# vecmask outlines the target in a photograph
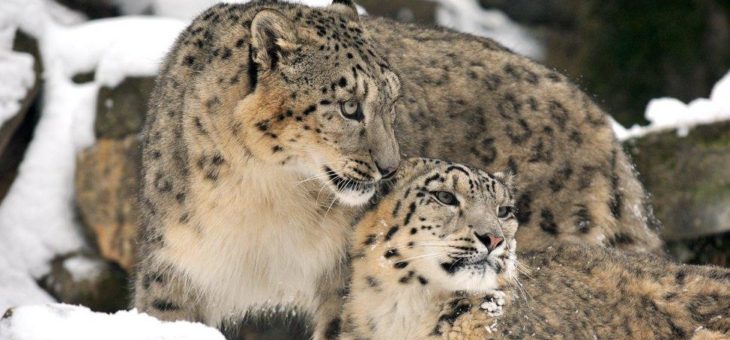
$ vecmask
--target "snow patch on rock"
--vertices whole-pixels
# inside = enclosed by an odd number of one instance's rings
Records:
[[[646,126],[633,125],[629,130],[612,120],[615,134],[619,140],[623,140],[641,137],[647,134],[651,133],[676,129],[678,136],[686,136],[692,127],[726,120],[730,120],[730,71],[715,84],[709,98],[698,98],[686,104],[677,99],[668,97],[653,99],[648,103],[645,113],[645,117],[651,123]]]
[[[544,49],[541,43],[520,26],[499,10],[486,10],[480,7],[476,0],[435,0],[439,5],[436,14],[436,19],[439,25],[452,28],[456,30],[490,38],[496,41],[520,54],[539,60],[543,59]]]

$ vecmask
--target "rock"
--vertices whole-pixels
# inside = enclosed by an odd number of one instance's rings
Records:
[[[94,255],[88,254],[71,254],[64,256],[58,257],[52,261],[50,273],[40,279],[41,286],[59,301],[70,304],[78,304],[86,306],[95,311],[104,312],[112,312],[127,308],[128,302],[127,290],[128,278],[122,269]]]
[[[633,157],[643,183],[653,196],[652,201],[657,216],[662,222],[664,226],[662,234],[666,240],[686,239],[730,231],[730,122],[694,127],[686,137],[678,137],[674,131],[653,134],[626,142],[625,146]]]
[[[20,32],[19,31],[15,38],[13,50],[30,54],[34,58],[33,70],[35,74],[35,78],[33,86],[27,92],[23,100],[17,113],[11,118],[3,123],[0,123],[0,158],[2,157],[5,149],[19,125],[20,126],[33,102],[35,101],[41,87],[41,83],[42,65],[38,49],[38,45],[36,40]]]
[[[61,4],[73,10],[84,13],[89,19],[95,19],[119,16],[120,14],[120,10],[118,4],[122,2],[110,0],[56,0]]]
[[[576,15],[577,4],[575,0],[543,0],[539,1],[529,0],[479,0],[480,5],[485,8],[492,9],[498,9],[502,11],[512,19],[521,23],[529,25],[542,25],[559,26],[563,27],[572,25]]]
[[[698,238],[698,239],[671,241],[667,243],[667,248],[670,254],[679,262],[701,265],[714,265],[724,267],[730,267],[730,232],[725,232],[727,233]]]
[[[141,131],[144,123],[144,118],[146,114],[149,97],[154,87],[154,77],[132,77],[126,79],[115,88],[102,87],[99,91],[97,99],[97,114],[94,129],[97,138],[106,138],[121,139],[131,134],[135,134]]]
[[[76,201],[82,220],[95,240],[102,257],[113,261],[129,272],[133,264],[134,256],[134,245],[139,214],[136,201],[141,163],[141,152],[138,138],[134,135],[120,140],[100,139],[95,146],[83,151],[78,155],[75,179]]]
[[[34,85],[26,94],[18,112],[11,118],[0,124],[0,202],[4,197],[17,174],[17,168],[32,137],[32,132],[38,120],[38,95],[42,88],[42,65],[39,53],[37,41],[21,32],[17,32],[14,42],[14,51],[27,53],[33,56],[34,60],[33,68],[35,75]]]
[[[356,3],[362,6],[368,13],[369,15],[386,17],[404,22],[411,22],[425,24],[435,24],[436,2],[417,0],[391,0],[387,1],[377,0],[360,0]]]

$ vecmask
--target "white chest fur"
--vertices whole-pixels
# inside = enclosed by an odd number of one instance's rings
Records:
[[[213,319],[208,322],[217,322],[227,316],[244,313],[252,308],[277,306],[281,305],[311,307],[316,298],[318,280],[336,268],[345,255],[353,210],[335,204],[329,209],[332,199],[325,189],[320,191],[320,184],[316,181],[301,182],[301,177],[277,167],[257,166],[221,179],[213,186],[209,183],[192,184],[191,191],[194,206],[189,223],[169,229],[166,234],[166,249],[161,256],[178,266],[203,293]]]

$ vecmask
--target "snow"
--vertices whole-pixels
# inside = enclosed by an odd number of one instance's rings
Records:
[[[151,10],[155,15],[189,21],[206,9],[220,2],[229,3],[245,3],[249,1],[245,0],[231,0],[227,1],[211,0],[116,0],[115,2],[119,5],[123,13],[130,14],[141,14],[147,10]],[[331,4],[332,0],[292,0],[288,2],[305,4],[310,6],[321,7],[327,6]],[[358,10],[361,14],[365,13],[364,9],[358,5]]]
[[[676,129],[679,137],[686,136],[691,128],[698,125],[714,123],[719,121],[730,120],[730,71],[724,77],[717,82],[713,88],[709,98],[698,98],[686,104],[675,98],[663,98],[653,99],[649,102],[645,112],[645,118],[651,123],[646,126],[633,125],[629,130],[612,120],[614,131],[619,140],[623,140],[640,137],[650,133]]]
[[[42,113],[31,142],[19,167],[17,176],[0,206],[0,250],[0,310],[19,304],[52,302],[51,297],[36,285],[35,280],[48,272],[50,260],[57,255],[77,251],[85,246],[73,208],[73,181],[76,153],[94,143],[93,124],[95,115],[96,97],[100,86],[114,86],[128,76],[155,75],[166,51],[186,24],[182,21],[168,18],[144,18],[130,17],[81,22],[79,16],[45,0],[1,0],[0,5],[0,28],[14,31],[18,27],[38,40],[43,62],[45,85]],[[70,78],[78,73],[96,71],[95,81],[85,84],[74,84]],[[0,56],[9,53],[7,33],[2,36],[4,43],[0,48]],[[26,85],[21,76],[16,81]]]
[[[51,30],[44,40],[44,48],[52,52],[54,58],[62,64],[64,73],[69,78],[78,73],[96,71],[96,80],[99,84],[110,87],[116,87],[125,77],[154,75],[157,71],[164,55],[186,25],[183,21],[166,18],[142,17],[120,17],[122,18],[101,19],[60,30]]]
[[[33,87],[35,80],[33,69],[34,59],[31,55],[24,53],[14,52],[9,49],[0,49],[0,127],[8,120],[19,112],[22,102],[29,90]]]
[[[198,323],[185,322],[181,321],[173,322],[166,322],[160,321],[146,314],[139,313],[135,310],[118,312],[113,314],[97,313],[92,311],[85,307],[60,304],[47,304],[14,308],[10,317],[0,320],[0,340],[95,340],[99,339],[118,340],[224,340],[223,335],[217,330]]]
[[[520,54],[540,61],[543,57],[543,44],[533,37],[519,25],[511,20],[503,12],[496,10],[486,10],[481,8],[476,0],[435,0],[439,5],[436,14],[436,19],[439,25],[452,28],[459,31],[491,38]]]
[[[71,274],[72,281],[76,282],[89,281],[93,280],[101,274],[104,268],[104,262],[98,259],[94,259],[83,256],[73,256],[63,261],[63,266],[65,270]]]

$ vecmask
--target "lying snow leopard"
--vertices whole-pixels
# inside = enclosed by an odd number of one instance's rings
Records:
[[[458,315],[453,312],[461,309],[462,301],[481,301],[480,296],[489,295],[489,300],[484,303],[488,313],[497,314],[504,301],[503,294],[497,290],[514,279],[516,262],[515,258],[516,242],[514,238],[518,224],[515,217],[514,198],[510,188],[511,177],[497,172],[492,175],[464,165],[429,159],[410,159],[403,164],[396,178],[395,188],[357,224],[351,252],[352,269],[351,292],[346,303],[342,319],[343,339],[416,339],[439,338],[443,335],[442,324],[452,322]]]
[[[613,249],[581,245],[563,245],[550,247],[543,251],[522,252],[518,255],[520,264],[529,269],[519,277],[519,286],[504,289],[505,300],[501,308],[502,314],[496,317],[484,312],[478,304],[465,298],[445,306],[443,313],[449,317],[439,325],[444,338],[457,339],[523,339],[527,338],[550,339],[681,339],[711,340],[730,339],[730,270],[726,268],[677,264],[649,254],[621,253]]]
[[[517,228],[509,179],[500,174],[489,175],[466,166],[440,161],[419,159],[405,163],[392,190],[358,223],[352,247],[352,273],[350,292],[342,317],[343,339],[512,339],[541,338],[592,339],[596,338],[675,339],[730,339],[730,270],[724,268],[675,264],[650,254],[623,254],[613,249],[581,245],[564,245],[520,254],[520,271],[516,265],[514,233]]]

